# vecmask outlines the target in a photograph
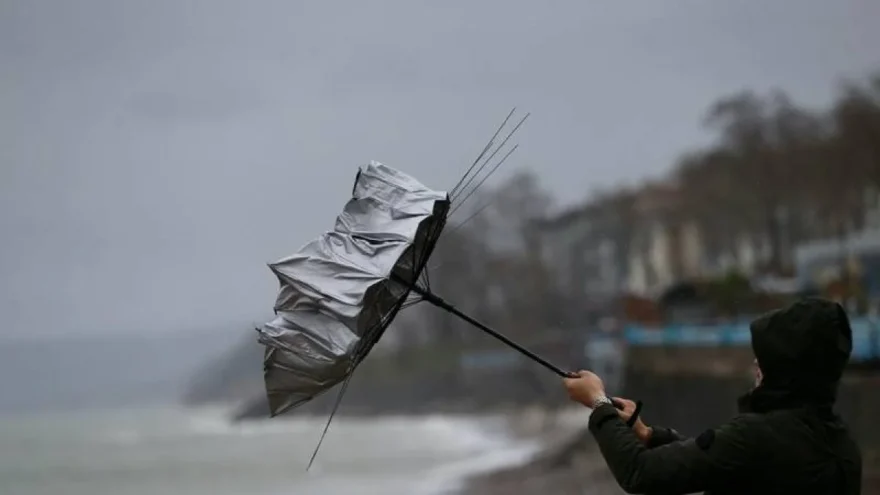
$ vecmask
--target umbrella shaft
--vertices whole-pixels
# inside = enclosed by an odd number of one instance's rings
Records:
[[[476,327],[524,355],[530,359],[540,364],[561,377],[571,377],[573,373],[565,371],[514,341],[477,320],[462,312],[445,300],[422,287],[415,285],[411,289],[421,296],[426,301],[452,314]]]

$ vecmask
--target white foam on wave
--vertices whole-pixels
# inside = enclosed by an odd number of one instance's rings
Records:
[[[400,416],[363,419],[346,418],[340,420],[329,432],[321,453],[312,468],[314,472],[342,474],[349,470],[374,469],[383,465],[390,475],[400,477],[401,470],[408,471],[402,477],[412,476],[414,472],[420,480],[436,466],[466,458],[470,458],[507,445],[506,439],[490,434],[483,426],[484,420],[480,418],[436,415],[424,417],[406,417]],[[324,423],[314,425],[307,434],[317,441]]]
[[[207,413],[203,413],[190,416],[187,418],[186,425],[187,433],[194,435],[207,435],[207,436],[235,434],[235,428],[229,418],[223,415]]]
[[[432,471],[420,488],[418,492],[434,495],[453,493],[460,491],[469,478],[479,474],[492,472],[499,469],[523,465],[541,451],[541,444],[537,441],[522,441],[516,442],[511,440],[506,445],[494,447],[483,452],[452,463],[446,464]]]
[[[349,433],[359,430],[372,430],[393,438],[411,438],[413,443],[408,447],[428,450],[438,457],[439,465],[416,474],[417,480],[409,493],[444,494],[460,490],[463,484],[472,476],[526,463],[541,451],[543,446],[540,440],[523,440],[512,437],[504,427],[505,419],[499,416],[478,416],[432,415],[428,416],[389,416],[361,419],[347,418],[339,420],[339,431],[329,433],[340,441]],[[288,431],[295,429],[300,432],[323,426],[325,420],[315,419],[284,419],[276,423],[290,422]],[[311,472],[312,476],[320,476],[324,474],[319,457]],[[273,421],[255,423],[254,428],[267,429]],[[393,459],[388,458],[389,470],[394,471]],[[382,451],[384,446],[376,444],[376,449]],[[332,448],[323,455],[332,456]]]
[[[524,464],[534,457],[543,447],[539,440],[523,440],[514,438],[502,426],[504,419],[498,416],[480,417],[458,417],[438,416],[428,419],[427,427],[442,432],[448,446],[459,450],[461,455],[454,461],[445,463],[429,471],[419,483],[416,492],[434,495],[459,492],[469,477],[507,467]]]
[[[442,495],[460,492],[469,478],[499,470],[523,465],[536,457],[545,447],[545,442],[541,438],[517,439],[506,429],[496,429],[497,434],[493,434],[486,428],[487,420],[481,421],[469,421],[466,428],[458,432],[467,434],[467,439],[475,446],[481,447],[477,454],[439,467],[431,472],[429,477],[421,486],[419,492],[432,495]],[[585,426],[589,418],[589,411],[582,408],[574,408],[557,413],[557,427],[563,430],[577,431]],[[494,417],[494,421],[505,421],[500,417]],[[494,422],[488,421],[489,426]]]
[[[492,420],[488,418],[460,417],[436,415],[422,419],[421,429],[435,438],[442,439],[441,443],[435,445],[444,449],[466,452],[484,451],[503,447],[509,443],[509,439],[504,435],[494,435],[487,429],[487,423]]]
[[[167,408],[129,413],[124,411],[107,416],[104,421],[103,435],[98,435],[96,439],[102,442],[121,445],[133,445],[147,441],[192,436],[211,436],[235,434],[234,424],[229,420],[229,409],[220,407],[207,407],[196,409]]]
[[[540,450],[540,442],[518,440],[507,434],[503,418],[496,416],[433,415],[429,416],[389,416],[370,418],[336,418],[321,453],[311,471],[300,479],[309,486],[335,486],[341,482],[363,487],[365,483],[389,488],[382,493],[439,494],[457,490],[467,478],[482,473],[527,462]],[[255,442],[262,445],[277,458],[289,458],[292,464],[301,457],[304,466],[326,422],[327,417],[290,417],[240,422],[231,421],[227,409],[170,410],[138,420],[134,418],[104,423],[101,441],[125,448],[152,448],[150,444],[161,445],[167,442],[179,442],[182,438],[229,437],[228,442],[242,442],[242,449],[249,449]],[[309,489],[304,485],[301,489],[309,493],[319,493]]]
[[[504,420],[499,417],[477,417],[437,415],[425,417],[387,417],[365,420],[346,419],[340,422],[340,431],[336,433],[341,438],[354,429],[374,429],[391,438],[400,439],[403,434],[409,438],[391,448],[377,444],[370,454],[371,461],[387,467],[389,479],[398,478],[394,488],[382,487],[382,493],[402,493],[436,495],[458,491],[470,476],[528,462],[543,447],[539,441],[526,441],[514,439],[499,427]],[[346,473],[346,477],[350,476],[349,463],[333,454],[335,449],[328,449],[323,455],[329,457],[325,470],[320,458],[313,467],[310,476],[318,478]],[[399,464],[399,456],[407,456],[408,449],[421,450],[435,457],[434,462],[422,465],[409,472]]]

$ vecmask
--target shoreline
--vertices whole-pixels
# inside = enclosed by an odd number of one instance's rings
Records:
[[[587,428],[589,409],[575,407],[556,412],[526,411],[517,417],[510,418],[509,433],[514,440],[538,442],[537,451],[522,462],[515,463],[466,476],[454,492],[460,495],[508,495],[512,493],[544,495],[551,493],[555,495],[578,495],[587,492],[599,495],[623,493],[609,472]]]
[[[497,411],[469,412],[436,412],[432,414],[349,415],[360,419],[391,418],[423,419],[438,416],[450,419],[458,418],[470,421],[491,420],[486,425],[488,435],[505,439],[498,446],[471,457],[466,457],[449,465],[439,466],[437,471],[428,475],[425,490],[433,495],[480,495],[541,494],[582,494],[587,487],[598,495],[621,493],[606,467],[587,428],[590,410],[579,406],[569,406],[558,410],[535,406]],[[299,419],[322,421],[327,418],[320,414],[296,414],[277,418],[281,421]],[[272,420],[253,418],[231,423],[263,422]]]

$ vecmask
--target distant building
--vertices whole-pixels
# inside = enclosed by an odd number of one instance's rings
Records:
[[[633,230],[631,241],[628,247],[628,271],[627,291],[635,294],[653,297],[684,275],[684,268],[700,264],[701,248],[698,231],[681,217],[677,207],[679,202],[679,191],[672,182],[657,182],[645,186],[634,198],[632,206]]]
[[[647,185],[636,195],[633,204],[634,228],[628,256],[628,291],[639,296],[657,298],[667,289],[682,281],[720,277],[732,271],[748,276],[759,273],[761,265],[770,258],[769,244],[759,235],[740,234],[726,230],[724,225],[701,225],[683,203],[685,199],[673,181],[663,181]]]
[[[609,201],[597,201],[568,211],[555,217],[541,221],[538,226],[543,262],[553,272],[556,286],[570,300],[577,301],[579,306],[587,308],[592,303],[600,305],[605,301],[625,291],[627,280],[627,261],[630,227],[625,217],[626,213]]]
[[[722,262],[709,256],[699,226],[681,210],[679,191],[673,182],[655,182],[644,187],[634,194],[614,196],[598,200],[542,222],[540,226],[542,250],[546,265],[554,270],[556,281],[560,290],[586,301],[600,301],[626,293],[656,298],[662,291],[680,280],[703,276],[717,266],[727,266]]]
[[[626,293],[643,298],[657,299],[667,290],[679,283],[720,277],[735,272],[751,278],[764,276],[763,271],[771,257],[771,244],[764,232],[741,232],[727,229],[725,225],[705,225],[688,207],[675,181],[666,180],[652,182],[631,193],[625,193],[597,200],[538,223],[537,231],[545,265],[554,273],[554,283],[562,293],[583,306]],[[787,266],[794,256],[788,240],[790,228],[785,227],[785,242],[781,242],[783,260]],[[870,263],[870,258],[861,257],[862,263]],[[876,288],[880,297],[880,280]],[[784,221],[791,215],[780,215]]]

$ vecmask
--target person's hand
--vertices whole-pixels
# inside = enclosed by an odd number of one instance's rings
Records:
[[[571,399],[591,408],[597,399],[605,396],[605,391],[603,381],[595,374],[588,371],[579,371],[577,377],[564,378],[564,384]]]
[[[615,397],[612,400],[618,408],[618,415],[625,423],[628,422],[634,413],[636,408],[636,403],[627,399]],[[653,430],[642,421],[641,417],[638,417],[633,427],[633,431],[642,443],[647,444],[651,437]]]

